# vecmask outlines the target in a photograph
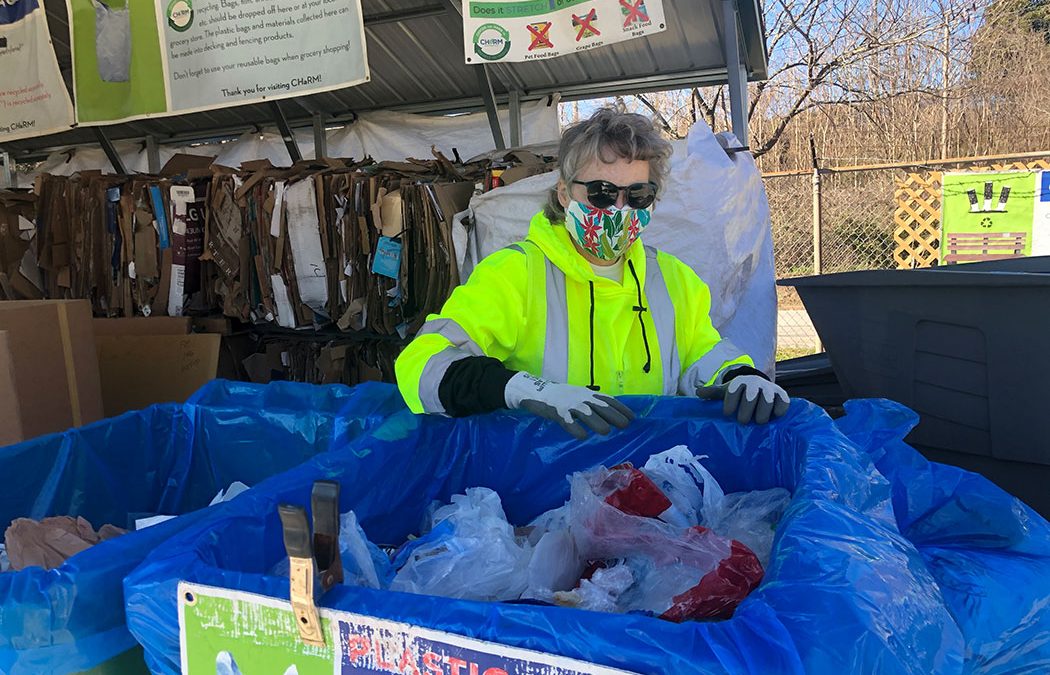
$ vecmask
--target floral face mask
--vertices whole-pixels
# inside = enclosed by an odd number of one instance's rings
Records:
[[[621,257],[639,237],[641,233],[649,224],[652,212],[652,206],[642,209],[632,208],[628,206],[621,208],[614,207],[600,208],[572,200],[566,210],[566,227],[573,240],[584,250],[600,259],[614,261]]]

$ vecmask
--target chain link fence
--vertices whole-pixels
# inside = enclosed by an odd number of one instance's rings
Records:
[[[849,271],[894,268],[894,246],[895,175],[893,169],[821,173],[816,183],[813,174],[775,174],[764,177],[771,211],[776,274],[778,279]],[[795,289],[778,287],[778,360],[820,351],[819,339]],[[814,205],[814,194],[819,190],[819,206]]]

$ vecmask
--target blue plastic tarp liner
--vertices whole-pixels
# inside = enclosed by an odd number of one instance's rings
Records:
[[[314,479],[340,480],[342,510],[354,510],[371,541],[394,546],[418,531],[428,505],[479,485],[499,492],[510,522],[521,525],[569,498],[567,475],[599,464],[642,463],[653,454],[683,443],[699,455],[727,492],[785,487],[793,498],[777,530],[772,557],[762,584],[727,621],[676,624],[638,615],[603,614],[559,607],[486,603],[338,586],[321,598],[319,605],[645,673],[960,673],[978,670],[993,641],[1011,641],[1008,623],[1019,612],[1039,612],[1046,586],[1015,587],[1006,598],[995,595],[1012,582],[986,562],[968,567],[967,558],[1001,537],[1037,536],[1047,525],[988,484],[959,471],[955,504],[965,504],[967,490],[975,489],[1001,507],[978,528],[989,537],[983,545],[962,518],[935,518],[947,549],[918,548],[904,534],[917,536],[916,525],[901,520],[901,505],[936,502],[938,475],[910,473],[886,477],[874,466],[898,428],[879,429],[885,418],[873,414],[856,424],[874,433],[849,439],[818,407],[797,400],[786,417],[767,426],[741,426],[720,416],[720,405],[692,399],[625,399],[640,415],[628,429],[577,443],[555,425],[509,411],[460,420],[399,414],[380,428],[263,484],[251,493],[217,509],[158,548],[124,582],[129,628],[145,649],[147,662],[156,673],[177,673],[180,665],[177,588],[180,580],[287,599],[288,580],[267,575],[284,554],[277,504],[307,504]],[[1004,669],[1024,670],[1039,649],[1002,654]],[[900,464],[919,462],[915,451],[900,444]],[[1045,643],[1050,636],[1038,627],[1023,637]],[[979,628],[984,614],[1002,613],[991,628]],[[937,567],[950,554],[954,572]],[[1033,543],[1040,565],[1047,559]],[[954,590],[941,587],[965,579]]]
[[[966,644],[966,673],[1050,673],[1050,524],[1034,511],[981,476],[952,466],[928,461],[902,441],[919,420],[917,415],[902,405],[886,401],[863,401],[846,402],[847,415],[836,422],[841,431],[860,447],[868,450],[879,471],[891,481],[894,511],[900,531],[915,545],[938,585],[945,602],[961,630]]]
[[[217,381],[205,386],[188,404],[161,404],[72,430],[0,448],[0,476],[5,476],[0,494],[0,528],[19,516],[36,519],[58,515],[83,516],[97,528],[106,523],[130,529],[134,519],[158,514],[182,516],[99,544],[69,559],[61,568],[48,571],[38,568],[0,574],[0,674],[68,673],[96,666],[136,645],[125,626],[122,580],[153,548],[206,515],[209,502],[232,482],[241,481],[250,486],[329,450],[334,442],[343,444],[404,407],[399,394],[391,385],[317,387],[290,383],[265,386]]]

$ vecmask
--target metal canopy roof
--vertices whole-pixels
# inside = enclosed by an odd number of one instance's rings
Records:
[[[515,90],[522,101],[536,100],[557,92],[566,100],[725,83],[734,77],[726,69],[724,31],[727,3],[736,4],[741,68],[751,81],[767,77],[767,57],[760,0],[664,0],[667,30],[659,34],[539,62],[487,64],[497,104],[507,102]],[[362,0],[371,82],[331,92],[280,100],[280,106],[292,127],[307,126],[319,112],[329,123],[350,120],[356,112],[392,109],[426,113],[479,109],[484,105],[483,82],[475,67],[463,63],[462,19],[457,6],[460,0]],[[274,124],[274,112],[270,104],[260,103],[204,112],[167,116],[105,126],[105,134],[112,140],[153,136],[159,143],[188,142],[232,135]],[[51,135],[5,143],[3,148],[17,158],[55,146],[98,143],[95,130],[84,127]],[[52,39],[67,86],[72,92],[69,26],[65,0],[45,0]]]

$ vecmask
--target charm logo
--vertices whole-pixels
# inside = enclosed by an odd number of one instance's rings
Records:
[[[474,33],[473,40],[475,53],[483,59],[493,61],[498,60],[506,56],[509,52],[511,44],[509,31],[496,24],[488,23],[479,27]]]
[[[178,32],[184,32],[193,26],[194,14],[191,0],[171,0],[168,5],[167,10],[167,18],[169,26],[174,30]]]

